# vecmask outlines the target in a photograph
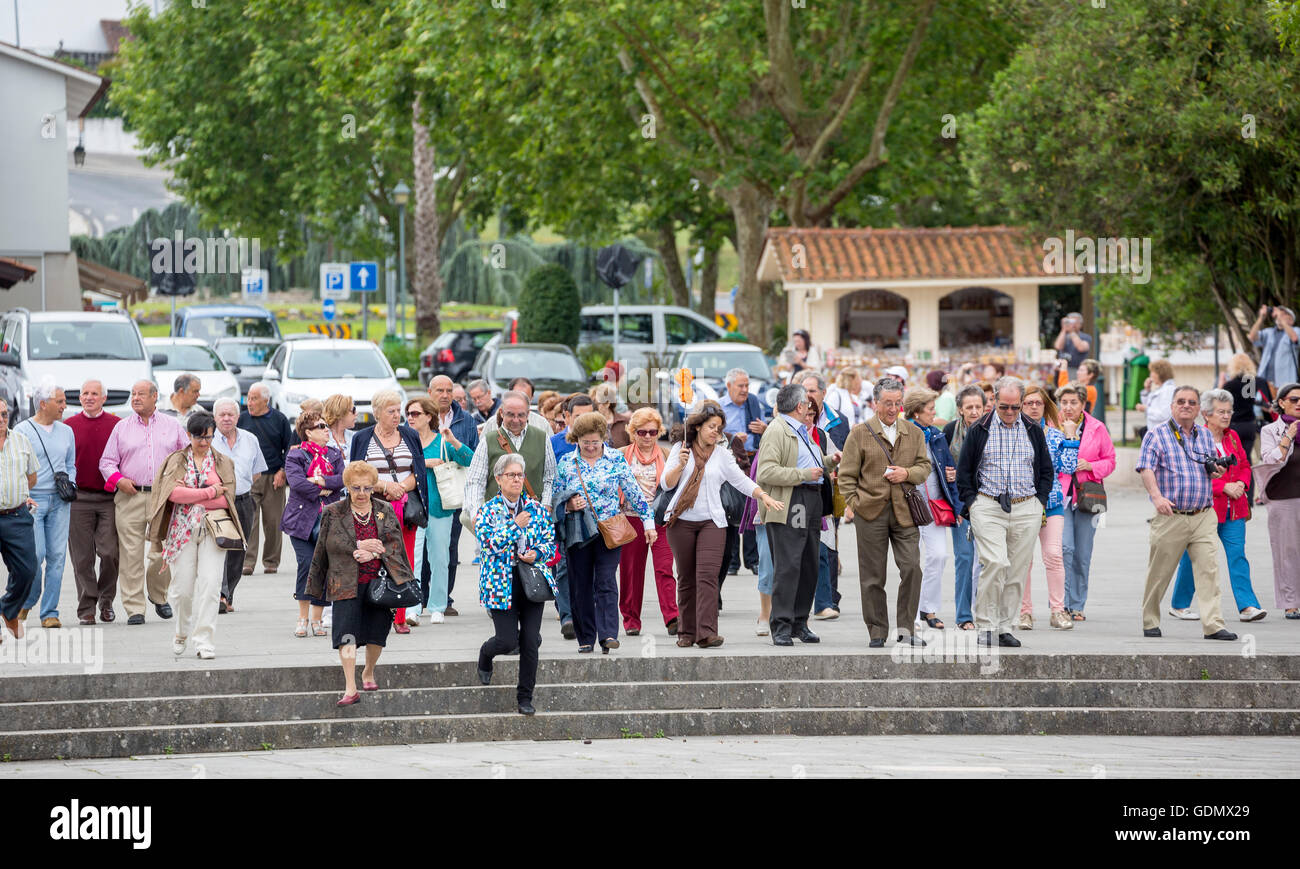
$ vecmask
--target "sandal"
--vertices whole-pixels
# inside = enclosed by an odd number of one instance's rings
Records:
[[[973,622],[965,621],[966,622],[961,622],[958,626],[960,630],[967,631],[971,631],[975,630],[975,626]]]
[[[307,636],[307,631],[308,619],[297,619],[297,624],[293,635],[296,637],[302,638]]]
[[[1072,619],[1079,622],[1086,621],[1086,617],[1082,611],[1071,611],[1068,613]]]
[[[592,653],[594,649],[594,645],[578,645],[578,653]]]
[[[927,623],[930,628],[942,630],[945,626],[941,619],[939,619],[935,613],[922,613],[921,618]]]
[[[310,621],[312,635],[318,637],[326,636],[327,632],[323,625],[323,621],[317,620]]]

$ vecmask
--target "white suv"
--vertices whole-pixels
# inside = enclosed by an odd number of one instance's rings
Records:
[[[31,312],[24,308],[17,308],[5,313],[0,348],[8,363],[18,368],[24,387],[25,416],[33,412],[31,396],[35,386],[49,375],[65,391],[67,402],[66,417],[80,412],[79,394],[82,383],[91,378],[102,381],[106,394],[105,409],[120,416],[130,413],[130,391],[135,382],[153,379],[152,365],[167,363],[165,354],[149,356],[137,326],[124,312],[62,311]]]
[[[352,398],[357,409],[357,426],[366,426],[374,423],[370,400],[380,389],[392,389],[405,396],[405,391],[398,380],[410,378],[409,370],[401,368],[395,373],[376,344],[371,341],[321,338],[287,341],[278,348],[268,364],[261,382],[269,388],[271,405],[282,412],[292,421],[296,420],[301,403],[308,398],[323,400],[334,394],[345,394]]]

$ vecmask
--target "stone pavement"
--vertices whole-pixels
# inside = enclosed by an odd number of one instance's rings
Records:
[[[288,750],[225,754],[155,755],[118,759],[0,762],[0,779],[298,778],[373,777],[382,770],[383,778],[761,778],[782,779],[842,777],[881,778],[1202,778],[1206,779],[1293,778],[1300,774],[1300,739],[1285,737],[903,736],[794,736],[661,738],[648,737],[589,741],[455,743]]]
[[[1263,622],[1239,623],[1228,585],[1224,560],[1220,554],[1220,577],[1228,628],[1242,637],[1234,643],[1204,641],[1200,624],[1164,616],[1163,639],[1146,639],[1141,636],[1140,603],[1146,570],[1148,517],[1153,513],[1145,496],[1116,491],[1096,543],[1086,621],[1065,632],[1047,626],[1048,607],[1041,557],[1036,559],[1033,582],[1036,628],[1020,634],[1022,650],[1001,650],[1004,654],[1033,653],[1300,654],[1300,622],[1286,621],[1275,607],[1265,508],[1259,508],[1247,531],[1247,552],[1252,565],[1254,589],[1269,614]],[[71,626],[58,631],[40,631],[32,615],[23,644],[0,644],[0,678],[60,673],[176,670],[200,672],[214,668],[315,665],[337,666],[338,659],[327,638],[295,638],[296,603],[291,599],[294,571],[292,550],[287,544],[278,574],[245,576],[237,592],[236,611],[218,618],[215,661],[173,657],[169,647],[175,624],[158,618],[150,608],[145,626],[129,627],[119,603],[117,622],[92,628],[76,626],[74,582],[70,564],[63,583],[59,616]],[[623,647],[612,654],[625,656],[778,655],[785,653],[754,633],[758,604],[754,575],[745,569],[725,582],[720,628],[727,644],[719,650],[679,649],[663,630],[652,582],[648,582],[643,614],[645,635],[623,639]],[[461,563],[454,599],[461,614],[440,625],[422,625],[405,636],[391,634],[381,662],[474,661],[479,645],[491,632],[490,622],[478,601],[472,537],[462,534]],[[854,537],[847,525],[839,534],[844,563],[840,581],[843,615],[837,620],[811,622],[824,641],[819,645],[795,644],[801,654],[867,653],[867,635],[861,616]],[[542,657],[577,657],[576,643],[562,640],[552,606],[543,625]],[[952,559],[943,579],[944,621],[954,631]],[[73,633],[79,634],[79,655],[67,664],[56,638],[67,648]],[[892,608],[898,577],[891,559],[888,592]]]

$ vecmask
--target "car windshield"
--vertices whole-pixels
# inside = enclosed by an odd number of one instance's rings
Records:
[[[683,354],[680,367],[690,369],[696,377],[717,378],[724,378],[729,370],[736,368],[744,369],[751,378],[765,381],[771,379],[771,373],[765,358],[761,352],[754,350],[718,351],[694,351]]]
[[[243,366],[265,366],[270,357],[279,345],[271,343],[253,342],[232,342],[222,341],[216,349],[217,354],[225,363]]]
[[[516,377],[527,377],[531,379],[564,380],[586,382],[589,378],[575,357],[570,354],[551,350],[527,348],[508,348],[498,351],[492,374],[493,379],[499,383],[505,383]]]
[[[29,357],[33,360],[88,359],[145,360],[143,347],[135,329],[129,322],[115,318],[110,322],[71,321],[67,322],[30,322],[28,327]]]
[[[167,356],[166,364],[153,367],[157,370],[216,371],[225,370],[225,366],[213,351],[205,346],[181,344],[150,345],[150,350]]]
[[[370,379],[387,378],[391,376],[383,358],[377,349],[355,348],[308,348],[294,350],[290,356],[287,377],[291,379],[329,379],[347,377]]]
[[[274,325],[269,318],[236,316],[224,317],[207,316],[209,317],[191,317],[186,321],[184,337],[198,338],[211,343],[220,338],[227,337],[275,337]]]

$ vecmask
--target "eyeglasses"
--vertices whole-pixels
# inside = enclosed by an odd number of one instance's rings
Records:
[[[422,411],[418,410],[408,410],[408,418],[414,418],[426,415]]]
[[[1040,407],[1045,406],[1044,402],[1040,399],[1036,399],[1032,400],[1026,400],[1022,402],[1022,407]]]
[[[369,494],[375,491],[375,487],[367,486],[349,486],[348,489],[352,494]]]
[[[328,430],[329,426],[323,422],[319,422],[309,428],[312,430]]]
[[[647,437],[658,436],[658,430],[646,429],[639,429],[635,431],[636,436]]]
[[[0,418],[7,418],[9,417],[9,413],[6,409],[6,411],[0,411]]]
[[[1290,396],[1282,399],[1281,400],[1282,403],[1300,403],[1300,396]],[[0,414],[7,416],[7,413]]]
[[[1177,400],[1173,403],[1177,406],[1188,407],[1195,407],[1199,406],[1199,400]]]
[[[354,413],[358,412],[354,404],[353,406],[351,406],[348,412],[350,413]]]
[[[208,434],[206,435],[189,435],[193,440],[203,442],[211,442],[213,438],[213,434]]]
[[[1011,411],[1021,411],[1021,405],[1011,405],[1003,403],[997,404],[997,409],[1004,412]]]
[[[502,478],[512,479],[516,479],[525,477],[525,474],[522,472],[505,472],[497,475]]]

